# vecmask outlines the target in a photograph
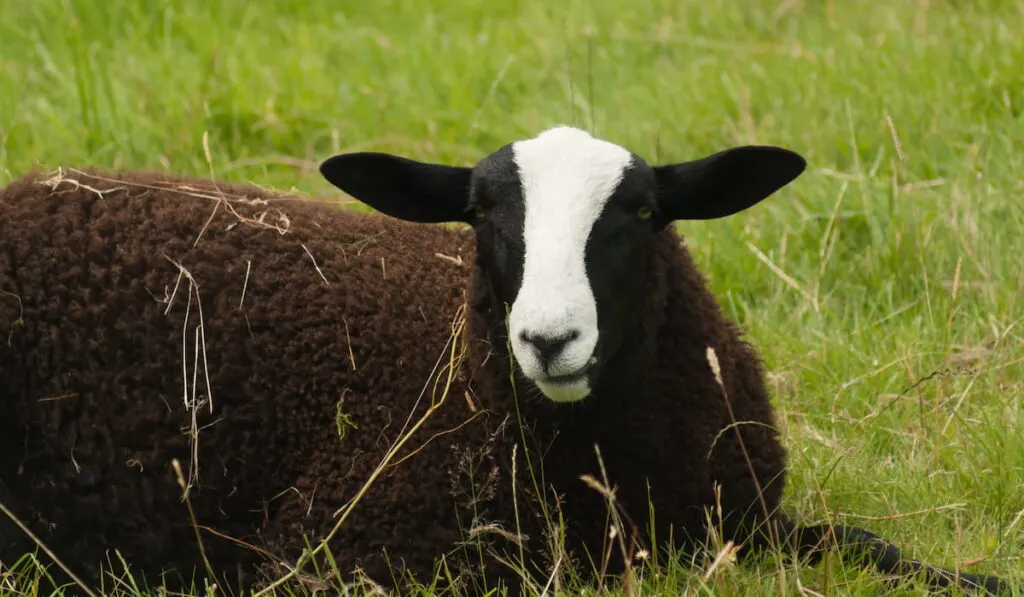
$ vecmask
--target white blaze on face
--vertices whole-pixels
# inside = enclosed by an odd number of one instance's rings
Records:
[[[574,375],[587,368],[599,336],[596,303],[586,271],[585,254],[587,241],[594,224],[619,183],[632,158],[630,152],[619,146],[593,137],[584,131],[568,127],[556,127],[534,138],[514,143],[512,149],[521,180],[525,206],[524,229],[525,257],[522,284],[509,316],[509,329],[513,352],[522,373],[531,378],[549,399],[561,402],[581,400],[591,392],[586,379],[553,380],[549,378]],[[571,338],[545,367],[536,346],[524,340],[524,336],[548,339]]]

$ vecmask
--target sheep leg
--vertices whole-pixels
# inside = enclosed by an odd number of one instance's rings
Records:
[[[971,590],[983,588],[988,592],[995,595],[1009,594],[1010,590],[1008,583],[996,576],[984,574],[959,573],[905,557],[897,546],[877,535],[861,528],[828,524],[805,526],[785,523],[793,545],[800,555],[807,557],[812,565],[820,560],[833,538],[844,561],[856,565],[871,564],[883,573],[904,578],[920,574],[929,586],[936,589],[957,586]]]

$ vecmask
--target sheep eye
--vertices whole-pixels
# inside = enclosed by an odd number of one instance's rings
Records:
[[[639,208],[637,212],[638,217],[644,220],[648,220],[652,216],[653,212],[652,207],[644,205]]]

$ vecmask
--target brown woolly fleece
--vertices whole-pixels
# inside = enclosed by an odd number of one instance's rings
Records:
[[[98,582],[99,566],[118,549],[133,570],[170,587],[206,573],[196,534],[223,590],[271,578],[335,526],[338,510],[357,497],[392,445],[433,409],[374,479],[330,542],[331,553],[343,575],[358,569],[383,586],[401,588],[401,574],[429,583],[440,560],[470,593],[499,579],[515,584],[517,576],[491,553],[515,563],[522,549],[541,582],[561,559],[537,504],[559,509],[567,524],[564,543],[579,572],[600,568],[608,535],[606,498],[579,477],[603,479],[595,444],[624,515],[637,526],[639,547],[651,550],[703,541],[719,487],[725,538],[748,539],[738,517],[753,521],[779,508],[785,465],[759,360],[718,306],[674,231],[664,231],[648,264],[649,291],[616,362],[608,363],[606,391],[578,405],[557,405],[512,382],[501,305],[493,303],[474,257],[473,235],[466,229],[408,223],[259,189],[158,174],[66,171],[60,176],[32,174],[10,184],[0,197],[0,499],[68,565],[90,582]],[[0,517],[0,560],[8,566],[35,546],[5,517]],[[705,356],[709,345],[716,350],[736,425]],[[176,458],[189,489],[187,504],[171,463]],[[757,479],[755,484],[736,438],[741,432]],[[616,547],[608,572],[622,569]],[[647,528],[653,505],[655,545]]]
[[[307,530],[313,543],[334,522],[333,512],[353,498],[412,416],[414,422],[431,402],[431,373],[445,352],[463,297],[473,239],[463,232],[415,226],[294,197],[274,197],[262,190],[152,174],[65,173],[62,183],[35,174],[13,182],[0,197],[0,419],[0,498],[68,565],[93,581],[106,548],[117,548],[133,569],[153,575],[166,568],[190,578],[204,572],[194,529],[171,463],[178,458],[184,477],[199,469],[188,495],[210,564],[231,583],[237,565],[244,568],[263,558],[237,541],[270,551],[276,561],[295,561]],[[475,424],[447,436],[438,434],[474,417],[459,387],[395,458],[407,457],[431,436],[440,435],[403,464],[387,468],[350,516],[331,550],[339,565],[389,580],[381,550],[418,573],[430,573],[433,556],[460,540],[450,493],[460,445],[481,445]],[[9,566],[33,545],[2,519],[0,559]],[[197,409],[185,409],[185,396],[202,401]]]

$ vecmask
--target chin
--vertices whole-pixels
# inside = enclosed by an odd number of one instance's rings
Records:
[[[585,377],[581,379],[569,382],[556,382],[536,380],[534,382],[543,395],[553,402],[560,403],[570,403],[582,401],[590,395],[591,392],[590,381]]]

